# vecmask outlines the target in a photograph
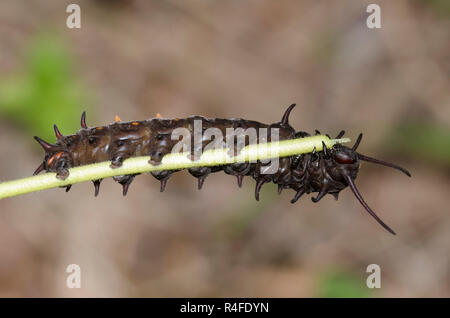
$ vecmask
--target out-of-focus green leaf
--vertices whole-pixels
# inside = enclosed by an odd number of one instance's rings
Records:
[[[450,16],[450,1],[446,0],[420,0],[421,4],[426,6],[429,7],[437,13],[437,14],[447,18]]]
[[[323,276],[319,279],[317,295],[318,297],[327,298],[363,298],[371,296],[371,291],[367,288],[364,276],[359,279],[350,273],[345,271],[338,270],[334,270],[323,274]]]
[[[231,216],[225,219],[219,226],[217,233],[229,239],[238,237],[248,229],[256,218],[266,211],[268,206],[276,199],[277,188],[272,184],[266,184],[262,188],[260,194],[260,200],[256,205],[253,197],[249,199],[247,195],[245,199],[232,201],[227,208],[232,211]],[[229,214],[223,212],[220,214]]]
[[[404,156],[408,156],[414,158],[441,165],[450,166],[450,128],[428,123],[406,123],[398,126],[388,137],[388,146],[394,153],[400,153]]]
[[[79,129],[79,119],[82,110],[86,105],[86,95],[74,75],[71,59],[63,44],[57,38],[42,34],[33,40],[27,52],[23,68],[15,74],[0,78],[0,115],[23,127],[27,133],[38,135],[51,142],[55,140],[52,127],[55,122],[63,133],[70,134]]]

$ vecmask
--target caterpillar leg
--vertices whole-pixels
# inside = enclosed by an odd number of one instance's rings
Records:
[[[317,196],[311,198],[312,202],[316,203],[320,201],[328,192],[329,189],[328,184],[324,183]]]
[[[237,176],[237,183],[239,188],[242,188],[243,178],[245,176],[241,175],[237,175],[236,178]]]
[[[168,179],[170,178],[171,174],[179,170],[173,170],[171,171],[167,170],[163,170],[161,171],[155,171],[151,172],[151,175],[160,181],[160,192],[164,192],[167,184]]]
[[[69,185],[65,186],[61,186],[60,188],[65,188],[65,192],[69,192],[72,186],[73,185]]]
[[[201,190],[204,182],[207,177],[211,172],[211,168],[209,167],[197,167],[193,168],[189,168],[188,171],[191,175],[198,179],[198,190]]]
[[[242,187],[243,177],[249,174],[252,168],[252,164],[246,163],[234,163],[236,164],[231,164],[224,167],[223,171],[227,174],[236,176],[237,180],[238,187],[240,188]]]
[[[283,189],[283,185],[282,184],[278,184],[278,194],[280,195],[281,194]]]
[[[130,185],[134,179],[137,174],[132,174],[134,175],[129,175],[117,176],[113,177],[113,179],[123,186],[123,196],[126,196],[127,193]]]
[[[203,177],[199,177],[198,180],[198,190],[201,190],[203,186],[203,184],[207,176],[201,176]]]
[[[339,192],[334,192],[330,193],[334,198],[336,201],[339,199]]]
[[[97,197],[99,193],[100,187],[100,186],[102,179],[98,179],[98,180],[91,181],[93,182],[95,191],[94,196]]]
[[[160,192],[164,192],[166,187],[167,183],[169,177],[168,177],[166,178],[165,178],[161,180],[160,181]]]
[[[263,184],[267,182],[268,182],[264,177],[259,179],[258,179],[256,184],[255,191],[255,197],[256,201],[259,201],[259,194]]]
[[[291,201],[292,205],[293,204],[298,201],[298,200],[305,192],[304,188],[302,187],[300,187],[297,191],[297,192],[294,197]]]

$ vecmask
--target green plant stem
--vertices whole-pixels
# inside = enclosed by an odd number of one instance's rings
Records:
[[[211,166],[228,164],[240,162],[255,162],[258,160],[267,160],[271,158],[283,157],[312,152],[315,147],[317,151],[323,150],[322,141],[329,148],[338,143],[350,142],[349,138],[335,139],[331,139],[323,135],[319,135],[309,137],[270,143],[249,145],[242,149],[239,155],[230,158],[227,149],[220,149],[205,151],[199,160],[191,162],[186,153],[181,153],[169,154],[164,157],[161,164],[156,166],[151,165],[148,161],[150,157],[146,156],[142,157],[136,157],[125,160],[120,168],[114,169],[110,168],[110,162],[104,162],[72,168],[69,170],[70,174],[68,178],[64,180],[56,179],[56,173],[51,173],[0,183],[0,199],[37,191],[79,183],[91,180],[97,180],[115,176],[141,173],[159,170],[167,170],[182,169],[203,166]]]

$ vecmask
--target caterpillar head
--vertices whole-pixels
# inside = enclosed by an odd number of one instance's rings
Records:
[[[344,179],[346,174],[355,179],[359,170],[360,164],[357,152],[351,148],[338,144],[332,148],[328,151],[332,161],[331,165],[335,168],[331,170],[333,174],[336,179]],[[327,150],[324,150],[325,153]],[[326,149],[326,147],[323,148]]]
[[[45,153],[44,159],[40,166],[36,169],[33,175],[37,175],[42,171],[53,172],[57,172],[57,177],[63,180],[67,178],[69,174],[68,169],[74,165],[75,157],[74,159],[75,154],[79,153],[79,149],[82,145],[82,138],[79,134],[66,136],[62,135],[57,126],[54,124],[54,131],[57,139],[54,145],[49,143],[36,136],[34,138],[42,147],[44,149]],[[81,126],[83,129],[87,129],[86,120],[86,114],[84,111],[81,117]]]
[[[410,173],[405,169],[397,165],[377,159],[366,156],[361,154],[356,151],[361,141],[363,135],[360,134],[352,148],[346,147],[340,144],[335,145],[331,150],[329,150],[331,156],[345,176],[346,171],[354,178],[351,172],[359,169],[359,164],[361,160],[378,164],[393,168],[401,171],[407,175],[407,176],[411,177]],[[324,152],[328,152],[325,146],[324,148]]]
[[[74,150],[79,146],[81,138],[77,135],[72,135],[68,136],[60,136],[54,145],[47,142],[36,136],[34,137],[37,142],[41,145],[45,152],[43,163],[37,168],[33,175],[35,175],[39,173],[44,170],[48,172],[57,172],[57,177],[61,179],[67,178],[68,174],[68,169],[73,166],[74,159],[73,156]],[[57,129],[55,125],[55,132]]]
[[[370,215],[378,221],[386,230],[395,235],[395,232],[384,223],[367,204],[358,190],[354,182],[358,173],[360,160],[374,163],[400,170],[408,176],[411,177],[410,173],[405,169],[392,163],[387,162],[360,154],[356,150],[359,145],[362,138],[362,134],[360,134],[357,139],[353,147],[349,148],[339,144],[334,146],[329,152],[331,157],[335,163],[336,168],[332,171],[335,176],[338,175],[342,181],[342,178],[350,188],[358,200]],[[324,153],[328,152],[327,151],[326,147],[324,147]]]

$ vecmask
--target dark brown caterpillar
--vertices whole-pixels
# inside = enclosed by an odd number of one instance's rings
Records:
[[[197,123],[201,123],[200,142],[195,144],[190,138],[188,147],[191,152],[191,159],[195,160],[195,151],[203,151],[211,140],[219,142],[224,147],[224,142],[203,133],[210,128],[228,138],[227,129],[255,129],[259,141],[263,137],[259,131],[265,128],[268,132],[267,141],[271,141],[271,132],[279,131],[279,140],[308,137],[308,133],[301,131],[296,132],[289,124],[289,115],[296,104],[292,104],[285,112],[281,121],[270,125],[242,119],[209,119],[198,116],[181,119],[167,119],[155,118],[143,121],[123,122],[116,122],[106,126],[90,128],[86,125],[86,117],[84,111],[81,118],[81,129],[74,135],[63,136],[54,124],[54,129],[57,140],[55,144],[51,144],[38,137],[34,137],[43,148],[45,152],[44,160],[34,173],[34,176],[42,171],[56,172],[58,178],[65,179],[69,174],[69,168],[98,162],[111,161],[111,168],[120,167],[125,159],[136,156],[151,156],[149,164],[158,165],[164,156],[172,151],[179,139],[173,140],[172,135],[177,129],[183,129],[192,135],[199,132],[194,129]],[[379,164],[397,169],[410,176],[407,170],[394,164],[369,157],[356,152],[362,137],[361,133],[352,148],[337,144],[331,148],[324,146],[323,151],[280,158],[278,168],[274,173],[264,174],[267,164],[259,161],[255,163],[240,163],[211,167],[189,168],[188,172],[198,179],[198,189],[202,188],[205,178],[211,173],[223,170],[227,174],[235,176],[241,188],[243,176],[251,176],[256,180],[255,197],[259,201],[259,192],[264,183],[272,182],[278,185],[279,194],[284,189],[293,189],[296,193],[290,203],[294,203],[304,194],[318,192],[317,196],[312,198],[312,202],[318,202],[328,193],[337,200],[340,191],[348,186],[370,215],[374,218],[390,233],[395,234],[368,206],[357,189],[355,183],[361,160]],[[165,189],[167,181],[175,171],[156,171],[151,174],[161,182],[161,193]],[[114,176],[114,180],[122,185],[124,197],[135,175]],[[252,143],[248,136],[234,143],[230,153],[238,153],[242,147]],[[98,196],[101,180],[94,180],[95,196]],[[340,138],[345,134],[342,130],[336,138]],[[65,190],[70,190],[70,184]]]

